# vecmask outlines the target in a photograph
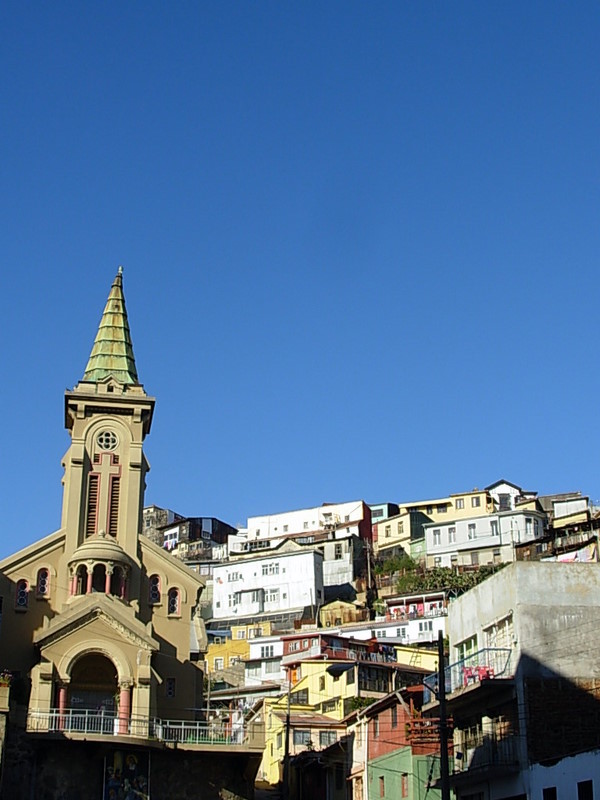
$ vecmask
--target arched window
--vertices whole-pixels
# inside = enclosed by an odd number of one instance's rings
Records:
[[[82,595],[86,594],[87,590],[87,567],[84,565],[80,565],[77,569],[76,577],[75,594],[78,595]]]
[[[121,566],[115,566],[111,578],[110,589],[110,593],[114,596],[124,599],[125,595],[126,577],[125,572]]]
[[[178,588],[170,588],[168,594],[168,615],[178,615],[180,612],[180,596]]]
[[[159,575],[154,574],[149,577],[149,604],[157,604],[161,602],[161,583]]]
[[[29,590],[29,586],[27,580],[21,579],[16,583],[15,604],[16,609],[22,610],[26,610],[28,606]]]
[[[41,598],[48,597],[50,593],[50,576],[48,568],[42,568],[37,572],[36,591],[36,596]]]
[[[94,565],[92,577],[92,592],[98,592],[105,593],[106,589],[106,566],[102,563]]]

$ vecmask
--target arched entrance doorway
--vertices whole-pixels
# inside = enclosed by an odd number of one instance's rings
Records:
[[[94,711],[112,716],[117,713],[118,697],[118,676],[116,667],[110,659],[100,653],[92,653],[82,656],[73,666],[71,672],[71,678],[68,689],[68,707],[75,711]]]

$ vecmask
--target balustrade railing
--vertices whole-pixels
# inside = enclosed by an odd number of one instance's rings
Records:
[[[159,718],[127,717],[91,710],[66,710],[52,709],[48,711],[29,711],[27,719],[27,731],[39,733],[81,734],[105,736],[127,736],[169,743],[175,743],[210,745],[241,745],[251,747],[260,747],[264,742],[264,730],[262,724],[226,717],[216,717],[208,721],[182,720],[164,720]]]

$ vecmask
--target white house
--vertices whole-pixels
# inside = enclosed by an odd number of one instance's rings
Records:
[[[283,616],[311,607],[315,610],[323,603],[324,596],[323,579],[323,554],[317,550],[296,550],[292,552],[281,552],[275,555],[243,559],[215,566],[213,572],[213,619],[217,620]]]
[[[362,500],[339,504],[329,504],[318,507],[258,517],[249,518],[248,527],[229,537],[228,543],[229,559],[238,560],[258,555],[274,553],[290,542],[308,549],[320,548],[324,555],[323,569],[324,583],[330,597],[345,597],[353,599],[357,590],[356,580],[366,573],[367,548],[372,535],[369,508]]]
[[[376,638],[391,644],[414,645],[437,642],[439,630],[445,637],[447,626],[447,616],[440,615],[434,617],[396,621],[379,621],[375,620],[367,623],[356,623],[333,629],[327,631],[360,640],[366,640]]]
[[[497,564],[515,561],[514,546],[544,536],[546,517],[541,511],[529,510],[500,512],[450,521],[444,524],[431,523],[424,526],[428,567],[449,567],[467,565]]]
[[[521,487],[504,479],[501,479],[486,487],[486,490],[492,498],[497,509],[501,511],[513,510],[520,501],[535,499],[538,493],[525,490]]]
[[[258,686],[262,684],[275,682],[283,685],[287,675],[281,665],[283,650],[283,643],[280,636],[272,635],[249,641],[249,656],[245,662],[245,686]]]
[[[326,504],[322,506],[248,518],[246,529],[240,529],[236,535],[229,538],[230,554],[268,549],[272,543],[277,543],[286,538],[294,537],[302,541],[310,541],[310,536],[316,533],[334,532],[339,539],[344,535],[349,536],[353,534],[365,539],[371,539],[371,517],[370,508],[361,500],[337,504]]]

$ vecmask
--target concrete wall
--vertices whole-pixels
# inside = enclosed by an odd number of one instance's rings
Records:
[[[596,634],[600,604],[600,564],[594,563],[516,562],[503,569],[451,603],[449,607],[448,626],[451,648],[477,634],[479,648],[485,646],[484,628],[512,613],[514,622],[514,639],[512,643],[512,662],[515,667],[522,655],[527,655],[531,663],[544,664],[546,668],[566,677],[600,678],[600,646]],[[450,661],[454,660],[455,653],[451,650]]]
[[[556,786],[558,798],[577,798],[577,782],[594,779],[594,798],[600,793],[600,750],[567,757],[557,763],[550,766],[542,766],[538,764],[532,766],[529,773],[529,789],[531,798],[541,798],[543,789]]]
[[[103,782],[105,758],[111,760],[115,749],[102,742],[35,742],[11,729],[9,736],[12,741],[7,753],[0,800],[98,800],[103,797]],[[152,749],[150,753],[150,786],[152,800],[171,800],[175,798],[194,798],[198,800],[251,800],[254,795],[254,781],[261,754],[239,754],[228,752],[187,752],[171,749]],[[135,748],[121,747],[117,749],[135,752]]]

